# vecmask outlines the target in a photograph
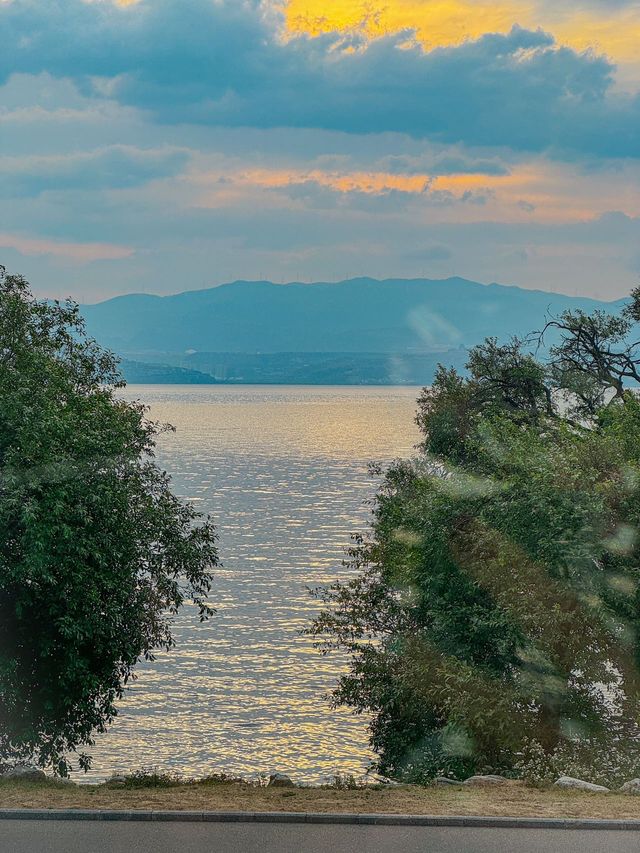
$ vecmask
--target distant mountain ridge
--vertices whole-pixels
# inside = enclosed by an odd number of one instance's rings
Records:
[[[122,355],[145,361],[144,354],[227,353],[382,353],[396,356],[442,352],[450,349],[469,348],[491,334],[502,340],[514,334],[521,335],[541,326],[548,311],[554,315],[568,308],[615,310],[621,302],[605,303],[591,299],[493,284],[485,285],[459,278],[439,280],[358,278],[336,283],[278,285],[267,281],[239,281],[204,290],[188,291],[170,296],[128,295],[81,307],[90,334],[100,343]]]

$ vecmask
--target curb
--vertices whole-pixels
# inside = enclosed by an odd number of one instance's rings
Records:
[[[382,814],[276,812],[161,811],[132,810],[128,811],[105,810],[57,809],[0,809],[0,820],[116,821],[173,821],[226,823],[230,822],[271,823],[339,824],[393,826],[449,827],[527,829],[630,830],[640,831],[640,819],[604,819],[456,816],[441,816]]]

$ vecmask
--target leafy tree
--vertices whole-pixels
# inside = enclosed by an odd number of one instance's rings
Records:
[[[562,334],[546,363],[539,362],[520,340],[501,346],[493,339],[471,350],[467,378],[443,367],[420,398],[417,419],[423,435],[419,458],[394,463],[385,474],[374,505],[371,531],[350,550],[355,579],[320,591],[328,606],[311,629],[323,651],[346,650],[352,660],[334,695],[334,701],[370,715],[371,740],[382,774],[420,782],[442,773],[459,778],[475,772],[519,772],[542,757],[549,768],[579,767],[605,781],[640,766],[640,544],[640,403],[636,394],[618,387],[619,380],[638,368],[639,359],[624,340],[635,319],[629,308],[621,317],[567,313],[555,323]],[[626,767],[608,759],[623,755]]]
[[[70,754],[91,743],[94,731],[103,732],[117,713],[116,707],[139,659],[152,659],[154,650],[172,648],[171,617],[190,597],[204,620],[212,612],[206,602],[216,558],[214,527],[173,495],[166,475],[153,460],[155,439],[162,428],[146,419],[144,406],[122,400],[116,392],[121,385],[116,359],[87,337],[76,305],[36,301],[22,276],[0,275],[0,763],[31,758],[65,776],[70,768]],[[86,768],[90,759],[80,752],[79,765]]]
[[[551,318],[538,336],[539,342],[544,343],[545,335],[550,331],[561,333],[561,341],[550,348],[550,367],[555,386],[572,394],[577,404],[577,412],[593,417],[603,404],[608,391],[611,399],[622,400],[626,382],[640,383],[640,341],[634,335],[635,325],[640,319],[640,287],[632,290],[631,299],[619,315],[611,315],[599,310],[589,315],[582,311],[567,311],[558,317]]]

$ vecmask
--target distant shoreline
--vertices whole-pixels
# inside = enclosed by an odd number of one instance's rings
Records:
[[[359,383],[337,382],[281,382],[233,381],[203,382],[199,383],[154,381],[138,382],[127,381],[126,387],[148,387],[155,386],[159,387],[206,388],[258,387],[323,388],[391,388],[420,389],[428,386],[432,383]]]
[[[468,354],[465,348],[459,348],[424,353],[396,354],[380,352],[376,353],[324,353],[312,352],[254,353],[148,353],[124,354],[120,368],[128,384],[234,385],[349,386],[366,386],[411,387],[431,384],[440,363],[464,373]]]

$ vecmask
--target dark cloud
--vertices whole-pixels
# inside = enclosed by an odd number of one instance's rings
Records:
[[[347,190],[311,179],[306,179],[279,186],[264,188],[262,192],[286,197],[292,200],[303,202],[308,208],[354,210],[372,213],[392,213],[404,210],[449,207],[456,204],[464,204],[485,205],[494,195],[494,191],[487,187],[456,192],[434,188],[432,179],[425,181],[423,185],[413,190],[409,190],[387,187],[368,191],[355,186]]]
[[[426,173],[430,175],[437,176],[460,174],[478,174],[498,176],[508,175],[511,171],[505,164],[496,159],[476,158],[453,152],[445,154],[415,157],[406,155],[390,155],[380,160],[378,167],[393,174],[405,174],[412,175]]]
[[[426,52],[405,32],[367,42],[360,37],[331,35],[282,39],[282,18],[256,0],[146,0],[125,9],[105,2],[86,3],[81,0],[15,0],[0,5],[3,48],[0,58],[0,80],[16,72],[35,74],[43,72],[72,79],[85,93],[100,94],[150,112],[158,122],[229,126],[318,128],[362,134],[394,131],[446,143],[458,142],[478,146],[504,146],[523,151],[552,151],[558,156],[639,157],[640,98],[613,93],[613,67],[607,59],[556,45],[551,35],[515,28],[506,35],[488,34],[474,41]]]
[[[0,195],[4,197],[35,197],[46,191],[58,191],[79,190],[88,191],[129,188],[143,185],[154,179],[171,177],[181,172],[190,158],[188,152],[180,150],[147,150],[124,146],[114,146],[90,152],[46,157],[0,158]]]
[[[391,214],[419,209],[429,205],[434,206],[452,205],[456,202],[469,200],[448,192],[436,192],[431,190],[427,183],[422,190],[411,191],[388,187],[373,191],[367,191],[355,187],[345,190],[311,179],[305,179],[271,187],[260,187],[261,198],[269,210],[269,196],[290,200],[298,205],[297,210],[346,212],[350,211],[373,214]]]

